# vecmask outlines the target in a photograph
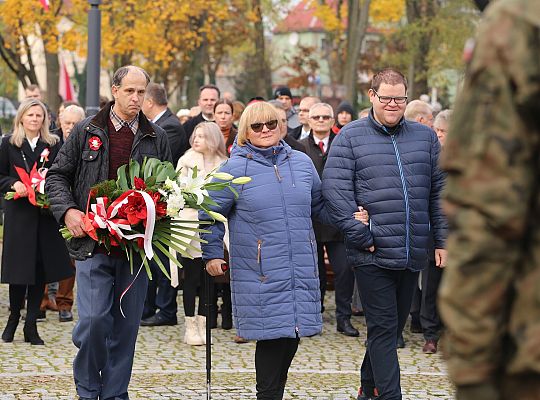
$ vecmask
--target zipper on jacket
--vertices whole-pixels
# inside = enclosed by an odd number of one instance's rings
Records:
[[[283,181],[282,180],[282,178],[279,172],[277,165],[277,153],[275,149],[273,151],[273,165],[276,176],[279,182]]]
[[[407,265],[409,262],[409,232],[410,228],[409,226],[410,222],[409,217],[409,203],[407,187],[404,174],[399,152],[395,138],[395,134],[390,135],[394,148],[395,152],[401,179],[405,202],[406,214],[406,249]]]
[[[288,243],[289,256],[289,260],[291,268],[291,281],[293,301],[294,318],[295,324],[295,329],[298,333],[298,322],[296,301],[295,288],[295,275],[294,264],[292,258],[292,243],[290,229],[288,220],[287,215],[287,209],[282,185],[280,183],[279,187],[284,213],[284,219],[286,228]],[[281,183],[282,181],[281,177],[278,172],[276,154],[277,154],[274,149],[274,158],[273,163],[274,169],[278,178],[278,182]]]
[[[262,283],[266,278],[263,271],[262,266],[262,254],[261,256],[262,250],[262,240],[260,239],[258,239],[257,244],[257,263],[259,267],[260,275],[260,279]]]
[[[318,264],[317,260],[315,256],[315,251],[316,247],[314,247],[314,240],[310,238],[310,242],[311,246],[312,256],[314,263],[314,272],[316,277],[318,277]]]

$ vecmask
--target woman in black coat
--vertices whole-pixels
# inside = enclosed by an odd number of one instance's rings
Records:
[[[20,199],[4,201],[5,209],[1,282],[9,284],[10,315],[2,336],[3,342],[12,342],[20,317],[20,310],[27,292],[27,313],[23,330],[25,341],[35,345],[45,344],[37,332],[36,321],[45,284],[65,279],[73,274],[67,249],[60,233],[58,224],[48,210],[32,205],[28,199],[28,192],[14,167],[24,168],[29,174],[33,166],[49,168],[58,152],[60,145],[58,137],[49,133],[47,113],[44,104],[35,99],[29,99],[22,102],[15,117],[13,134],[2,138],[0,146],[0,193],[14,191],[19,195]]]

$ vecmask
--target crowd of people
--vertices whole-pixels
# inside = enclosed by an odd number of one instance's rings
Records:
[[[44,166],[49,168],[46,183],[52,213],[43,212],[26,201],[6,201],[2,282],[10,284],[10,316],[1,339],[12,342],[26,298],[25,339],[33,344],[45,344],[38,333],[36,321],[46,317],[46,310],[57,311],[60,322],[71,321],[76,272],[78,316],[73,338],[79,350],[74,363],[74,378],[80,398],[126,398],[138,326],[149,327],[178,325],[178,291],[182,291],[186,345],[202,345],[206,343],[205,327],[216,328],[221,314],[221,329],[236,329],[235,342],[258,341],[255,357],[258,399],[278,399],[283,397],[288,370],[301,338],[321,334],[329,263],[334,278],[336,331],[354,338],[360,333],[351,321],[352,315],[365,315],[368,328],[368,351],[362,367],[362,385],[359,400],[387,393],[396,397],[400,391],[396,348],[403,347],[401,332],[410,311],[412,331],[425,333],[424,353],[435,353],[442,325],[437,313],[436,295],[445,261],[444,246],[445,226],[438,203],[444,178],[435,161],[447,131],[451,113],[448,109],[435,114],[428,103],[416,99],[408,102],[406,78],[390,68],[375,75],[370,93],[371,108],[356,114],[351,104],[344,100],[335,107],[314,96],[305,96],[295,108],[289,87],[277,87],[272,100],[256,98],[245,104],[223,97],[218,86],[201,86],[197,107],[171,112],[164,86],[150,82],[145,70],[129,65],[114,73],[112,89],[114,100],[103,104],[99,114],[88,118],[76,102],[63,102],[55,121],[40,97],[39,88],[31,87],[16,116],[13,133],[3,138],[0,154],[2,191],[15,190],[21,198],[27,195],[14,167],[25,167],[37,160],[45,147],[51,151]],[[170,268],[171,281],[152,260],[153,281],[140,276],[130,290],[131,315],[119,319],[118,299],[130,276],[124,254],[109,253],[86,236],[81,218],[90,186],[102,180],[115,178],[117,166],[157,151],[153,156],[173,162],[184,175],[195,169],[207,173],[216,169],[253,178],[253,183],[244,185],[238,198],[223,192],[211,194],[229,223],[212,225],[203,245],[193,240],[192,259],[182,258],[184,269]],[[36,246],[25,263],[24,273],[12,266],[21,243]],[[15,227],[13,220],[25,217],[36,226],[33,240]],[[89,135],[96,135],[108,144],[107,153],[86,149]],[[66,246],[58,232],[59,223],[66,226],[74,237]],[[208,216],[186,208],[184,218],[207,220]],[[205,268],[214,278],[211,287],[204,289]],[[388,304],[373,304],[386,287]],[[210,308],[204,308],[205,290],[209,290]],[[231,271],[223,274],[221,264],[231,263]],[[168,258],[160,254],[163,265],[169,266]],[[249,297],[256,291],[258,304]],[[119,365],[109,365],[112,356]]]
[[[538,399],[538,267],[535,260],[538,164],[538,74],[537,63],[540,8],[536,2],[498,1],[488,21],[456,111],[434,109],[423,99],[409,99],[407,78],[399,71],[388,67],[374,74],[368,94],[371,107],[357,112],[345,101],[334,106],[314,96],[303,97],[296,108],[290,88],[277,86],[272,100],[257,97],[244,104],[212,85],[201,86],[197,107],[171,112],[165,88],[137,66],[121,66],[112,77],[112,101],[104,101],[98,114],[86,117],[82,108],[74,102],[63,102],[56,119],[42,100],[39,86],[28,87],[9,134],[0,143],[0,193],[14,192],[15,200],[5,201],[1,282],[9,285],[9,315],[0,338],[6,343],[13,342],[25,307],[23,336],[32,345],[44,345],[36,322],[50,310],[58,313],[59,322],[73,321],[74,288],[77,284],[77,317],[72,339],[78,350],[72,370],[79,399],[126,400],[139,327],[178,325],[178,290],[182,290],[186,345],[206,344],[205,327],[217,328],[220,313],[222,330],[236,329],[235,343],[255,340],[256,399],[283,399],[289,369],[301,339],[321,334],[327,283],[327,259],[334,274],[336,331],[348,337],[360,336],[351,316],[364,314],[367,328],[366,350],[360,368],[359,400],[401,400],[398,348],[406,346],[402,334],[410,315],[410,331],[424,335],[423,354],[437,354],[442,331],[446,338],[445,350],[459,399]],[[161,253],[162,263],[169,268],[170,281],[155,262],[150,263],[154,278],[150,283],[144,273],[134,280],[125,254],[105,248],[88,237],[83,217],[90,188],[101,180],[116,179],[117,167],[148,156],[171,162],[185,175],[196,169],[205,173],[215,170],[253,178],[233,191],[212,192],[212,210],[226,216],[227,222],[214,221],[206,212],[184,208],[182,218],[212,222],[199,241],[194,239],[181,272]],[[47,210],[35,207],[36,199],[21,180],[21,171],[30,174],[33,164],[48,170],[44,185],[51,205]],[[122,316],[119,308],[120,294],[130,284],[124,303],[130,312]],[[58,231],[63,224],[74,238],[66,243]],[[505,104],[507,113],[499,116],[493,103]],[[447,255],[447,216],[452,224]],[[446,208],[443,214],[442,198],[447,179]],[[102,142],[96,149],[90,143],[95,136]],[[207,274],[215,279],[205,288]]]

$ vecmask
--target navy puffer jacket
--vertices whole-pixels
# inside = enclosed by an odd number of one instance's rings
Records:
[[[229,261],[230,265],[233,314],[238,335],[247,339],[264,340],[288,337],[309,336],[319,333],[322,327],[316,241],[313,231],[311,217],[324,217],[324,202],[322,196],[320,179],[311,160],[307,155],[292,149],[282,140],[280,145],[266,149],[257,148],[248,143],[244,146],[234,146],[230,158],[219,170],[237,176],[250,176],[252,181],[237,188],[240,197],[235,198],[229,190],[210,192],[211,197],[219,206],[211,208],[227,216],[230,238]],[[209,242],[201,245],[204,261],[223,257],[223,223],[216,222],[213,226],[202,226],[212,232],[200,236]],[[199,220],[208,220],[206,213],[200,211]]]
[[[433,234],[436,248],[445,248],[446,222],[440,206],[440,195],[444,182],[444,175],[438,167],[440,146],[434,131],[423,125],[403,119],[392,131],[377,122],[371,112],[369,117],[351,123],[345,126],[333,142],[323,174],[323,193],[333,221],[345,234],[348,260],[351,265],[357,266],[373,264],[383,268],[421,270],[427,265],[430,229]],[[362,205],[368,211],[370,218],[369,227],[349,217]],[[375,252],[371,253],[366,249],[375,245]]]

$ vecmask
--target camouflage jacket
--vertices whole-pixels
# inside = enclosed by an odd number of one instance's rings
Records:
[[[502,0],[492,4],[486,12],[462,91],[457,101],[450,131],[441,160],[448,177],[445,193],[445,207],[451,228],[448,242],[449,258],[440,292],[440,310],[448,331],[445,347],[450,376],[457,385],[478,384],[495,379],[499,373],[513,375],[527,373],[540,374],[540,60],[540,1],[516,0]]]

